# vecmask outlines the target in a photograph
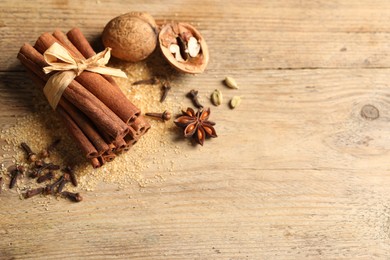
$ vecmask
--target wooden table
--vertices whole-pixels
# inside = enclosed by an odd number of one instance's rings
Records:
[[[146,11],[159,19],[177,19],[195,24],[206,39],[210,48],[211,60],[205,73],[197,77],[185,76],[203,92],[221,88],[220,80],[229,74],[241,84],[242,105],[234,111],[224,108],[214,109],[213,119],[217,122],[219,137],[201,148],[191,149],[180,143],[180,149],[190,149],[190,158],[177,166],[174,174],[162,182],[119,190],[104,182],[81,203],[73,204],[63,200],[53,203],[48,210],[28,200],[20,200],[13,192],[0,194],[0,259],[249,259],[388,258],[390,254],[390,90],[389,86],[390,72],[390,2],[386,0],[338,1],[267,0],[215,1],[107,1],[45,0],[29,1],[3,0],[0,4],[0,126],[6,130],[32,108],[30,81],[16,58],[19,47],[25,42],[33,42],[40,33],[58,28],[66,30],[78,25],[90,40],[96,38],[108,20],[127,11]],[[367,106],[380,114],[365,113]],[[172,160],[180,159],[172,152]]]

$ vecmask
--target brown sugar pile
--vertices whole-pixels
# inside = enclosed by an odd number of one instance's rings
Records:
[[[63,166],[72,165],[78,177],[79,186],[76,190],[94,190],[99,183],[103,182],[116,184],[119,188],[135,183],[144,186],[151,182],[162,181],[165,177],[173,172],[177,163],[167,158],[166,154],[173,152],[179,156],[180,150],[176,143],[172,141],[172,136],[178,133],[172,119],[166,122],[148,118],[151,125],[150,131],[134,145],[129,152],[121,154],[111,163],[95,170],[82,155],[55,112],[49,106],[40,90],[34,86],[34,93],[36,97],[35,112],[18,120],[16,125],[1,131],[0,137],[6,144],[1,147],[2,152],[0,177],[9,180],[7,168],[10,164],[26,164],[25,154],[20,148],[20,142],[26,142],[37,154],[58,138],[62,139],[50,157],[50,162]],[[164,102],[160,103],[162,82],[171,84],[168,75],[175,75],[169,70],[156,68],[152,60],[147,62],[128,63],[115,60],[111,62],[110,66],[122,69],[128,74],[128,79],[115,79],[127,97],[143,112],[162,112],[166,110],[174,115],[179,114],[182,107],[183,96],[177,97],[175,91],[171,91]],[[18,190],[23,191],[35,187],[27,177],[18,183]],[[160,81],[156,84],[146,84],[132,85],[136,81],[147,79],[156,76]],[[172,89],[176,88],[173,84]]]

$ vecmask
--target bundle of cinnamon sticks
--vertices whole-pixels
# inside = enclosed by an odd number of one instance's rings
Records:
[[[64,91],[56,109],[70,133],[94,168],[97,168],[114,159],[118,153],[129,150],[150,127],[150,125],[141,114],[140,110],[124,95],[112,77],[88,71],[84,71],[75,78]],[[44,33],[39,37],[34,46],[26,43],[21,47],[17,57],[25,67],[36,84],[43,88],[52,74],[44,74],[43,67],[48,66],[42,54],[56,42],[65,47],[72,56],[81,59],[88,59],[96,54],[84,36],[78,28],[74,28],[66,34],[57,29],[53,34]]]

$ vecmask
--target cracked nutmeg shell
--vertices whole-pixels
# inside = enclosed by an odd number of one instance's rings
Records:
[[[112,48],[111,54],[115,57],[122,60],[134,62],[140,61],[145,59],[153,52],[157,45],[157,38],[158,32],[156,23],[153,17],[149,14],[145,12],[130,12],[117,17],[108,22],[103,31],[102,36],[103,46]]]
[[[189,24],[178,22],[171,22],[163,25],[158,36],[159,44],[163,55],[174,68],[182,72],[193,74],[203,73],[209,61],[209,54],[207,44],[199,31]]]

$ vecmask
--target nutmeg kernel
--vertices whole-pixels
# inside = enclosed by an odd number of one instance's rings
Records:
[[[145,59],[153,52],[157,45],[157,36],[158,32],[156,23],[154,19],[150,14],[143,12],[132,12],[116,17],[107,23],[102,34],[102,39],[104,46],[112,48],[111,55],[122,60],[134,62],[140,61]]]

